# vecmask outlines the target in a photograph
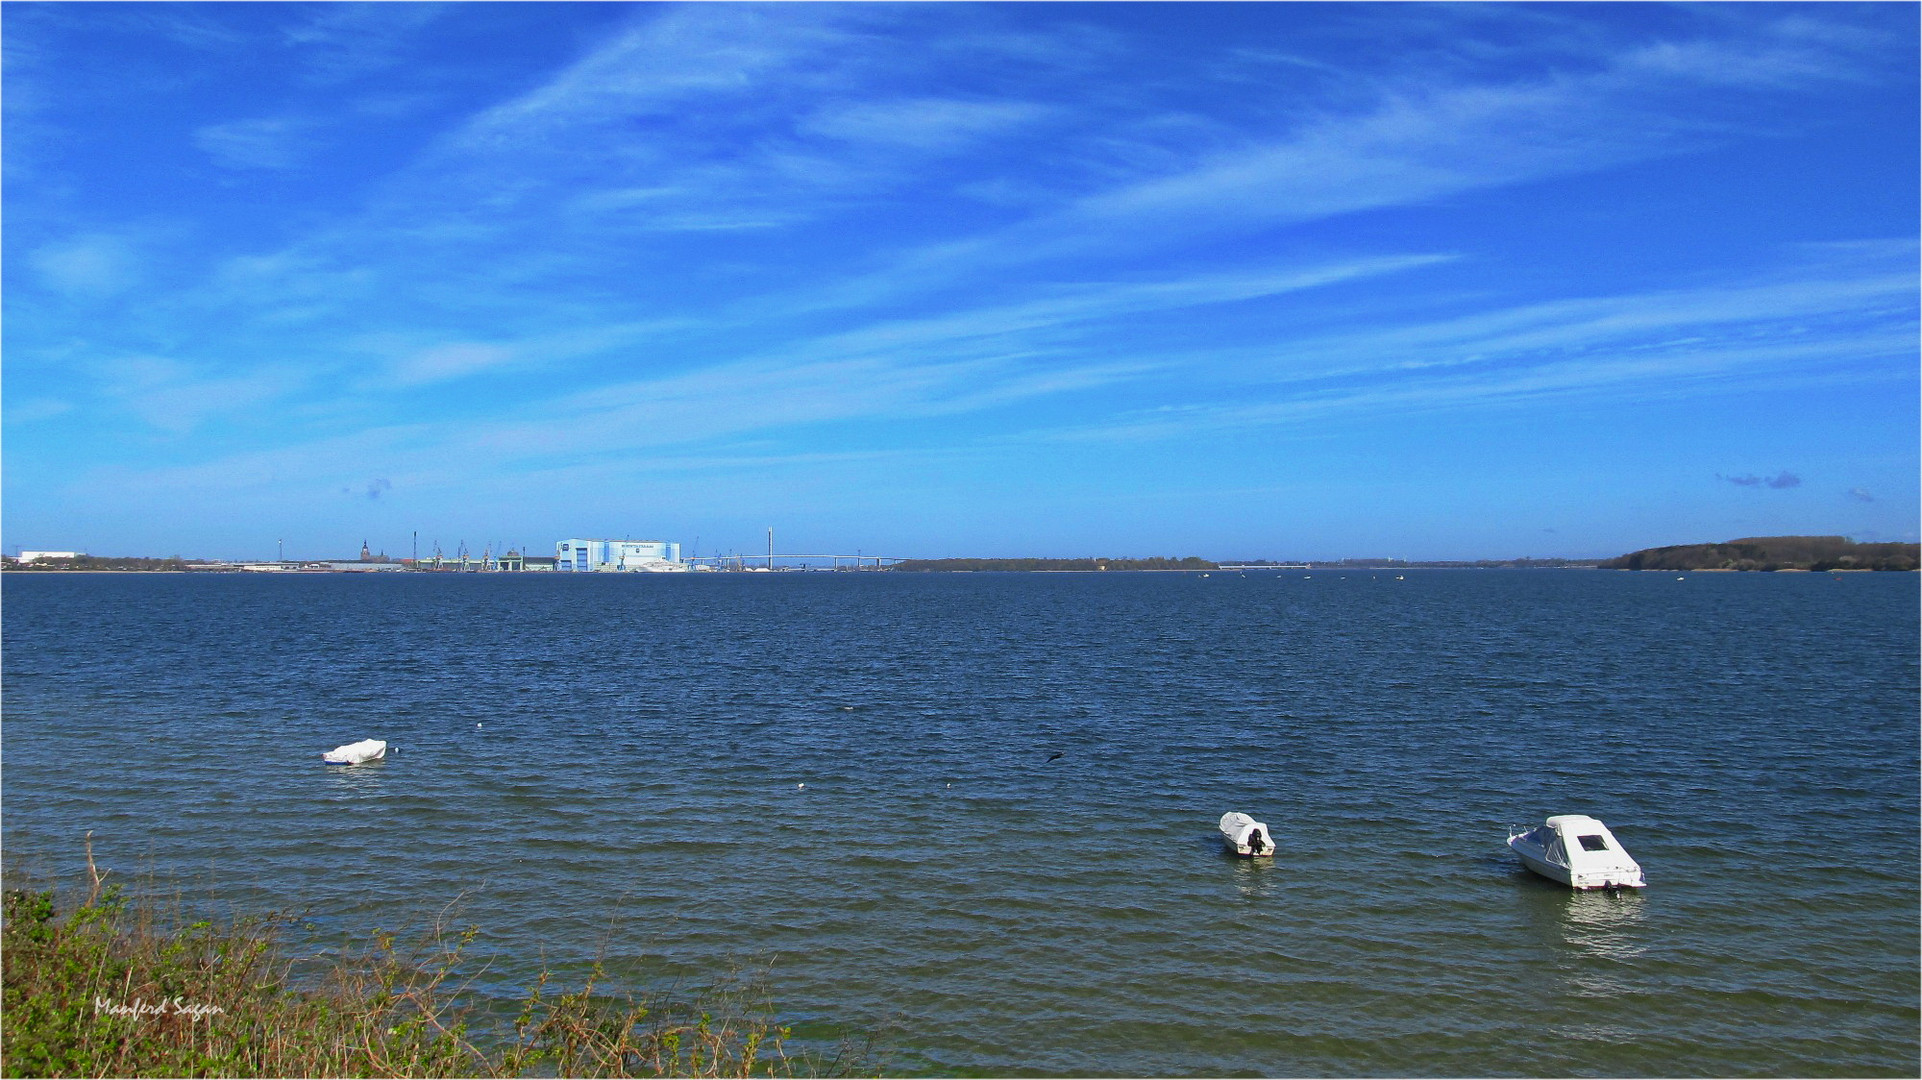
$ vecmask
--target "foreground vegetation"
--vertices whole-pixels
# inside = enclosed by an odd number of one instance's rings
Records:
[[[1811,571],[1866,570],[1915,571],[1918,567],[1918,545],[1913,543],[1856,543],[1843,536],[1781,536],[1744,538],[1717,544],[1679,545],[1640,550],[1600,564],[1601,568],[1639,570],[1715,570],[1758,571],[1807,570]]]
[[[577,991],[555,992],[544,972],[511,1014],[489,1006],[470,990],[475,968],[464,956],[478,929],[435,926],[405,946],[384,932],[358,952],[337,956],[321,973],[301,976],[281,939],[296,921],[281,915],[216,923],[161,919],[151,905],[130,903],[90,862],[86,893],[63,906],[53,891],[6,890],[0,957],[4,967],[4,1000],[0,1009],[0,1070],[7,1076],[672,1076],[721,1077],[831,1075],[874,1067],[871,1044],[827,1058],[787,1053],[791,1029],[775,1025],[766,997],[751,983],[722,985],[683,1003],[605,992],[599,963]]]

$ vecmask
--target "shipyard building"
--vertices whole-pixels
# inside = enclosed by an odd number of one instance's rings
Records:
[[[557,542],[555,566],[556,571],[585,572],[676,572],[688,570],[688,565],[682,562],[679,543],[652,541],[624,541],[572,538]]]

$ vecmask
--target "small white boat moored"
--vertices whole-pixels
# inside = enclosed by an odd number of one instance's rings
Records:
[[[380,740],[369,739],[344,745],[322,755],[325,762],[339,764],[358,764],[383,758],[387,750],[387,743]]]
[[[1245,813],[1229,812],[1221,818],[1219,828],[1225,844],[1229,850],[1239,855],[1250,856],[1274,856],[1276,849],[1271,832],[1265,823],[1257,821]]]
[[[1601,821],[1587,815],[1549,816],[1543,825],[1527,830],[1512,828],[1507,842],[1530,871],[1578,889],[1631,887],[1640,888],[1646,884],[1642,869]]]

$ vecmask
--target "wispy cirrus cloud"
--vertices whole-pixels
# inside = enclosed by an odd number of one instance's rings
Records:
[[[1752,81],[1824,77],[1842,63],[1784,59],[1787,46],[1767,35],[1741,46],[1698,42],[1700,70],[1650,47],[1603,50],[1572,73],[1407,87],[1383,83],[1370,101],[1277,99],[1265,130],[1170,127],[1148,98],[1082,88],[1038,106],[1023,83],[985,81],[964,96],[902,83],[909,59],[867,47],[901,27],[899,13],[809,9],[773,17],[758,8],[668,8],[638,20],[536,88],[479,112],[390,179],[369,212],[277,254],[306,284],[350,274],[349,267],[388,266],[390,297],[430,307],[448,302],[424,287],[451,274],[462,284],[443,293],[509,313],[530,303],[521,282],[578,265],[657,274],[650,236],[776,235],[837,221],[905,182],[986,191],[980,174],[926,177],[917,155],[852,155],[847,144],[940,148],[980,141],[996,157],[1031,154],[1050,182],[1023,195],[1025,215],[959,216],[945,237],[920,227],[878,233],[831,275],[804,274],[804,287],[747,287],[701,300],[790,313],[860,308],[964,284],[973,288],[1066,259],[1105,258],[1382,207],[1414,205],[1456,193],[1597,168],[1694,146],[1713,135],[1699,122],[1651,110],[1651,101],[1687,88],[1727,82],[1743,64],[1771,72]],[[1018,48],[964,19],[931,18],[932,52],[967,56],[987,69],[1030,62]],[[261,120],[219,131],[221,150],[235,166],[280,167],[298,155],[286,130]],[[1126,63],[1122,49],[1102,62]]]
[[[901,422],[961,414],[1046,395],[1085,390],[1136,374],[1134,366],[1110,364],[1063,367],[1046,371],[1027,371],[1007,357],[908,363],[871,357],[814,361],[757,361],[607,386],[546,402],[522,419],[471,428],[461,439],[492,456],[571,455],[597,456],[673,446],[859,420]]]
[[[876,419],[896,424],[941,417],[1095,387],[1134,374],[1126,368],[1081,368],[1032,373],[993,359],[914,366],[869,359],[796,364],[757,362],[631,381],[529,405],[516,416],[368,426],[349,432],[214,456],[187,464],[122,465],[95,471],[89,480],[107,490],[146,493],[210,486],[233,490],[277,488],[295,480],[317,492],[363,484],[367,464],[377,462],[394,484],[418,490],[450,481],[449,461],[488,461],[491,471],[540,473],[604,467],[629,476],[648,473],[663,461],[678,469],[713,468],[742,458],[741,439],[777,437],[794,429]],[[198,422],[220,405],[240,404],[244,395],[224,396],[221,387],[205,386],[199,416],[175,418]],[[173,394],[188,389],[176,380],[149,418],[164,428]],[[794,453],[766,443],[757,458],[776,461]],[[160,386],[173,371],[147,376],[148,386]]]
[[[50,419],[71,413],[75,408],[72,402],[48,398],[34,398],[8,404],[5,413],[5,423],[9,425],[27,424]]]
[[[1594,70],[1509,81],[1427,84],[1417,90],[1384,83],[1373,100],[1290,108],[1271,131],[1241,132],[1226,146],[1211,132],[1198,144],[1182,145],[1183,129],[1108,118],[1139,167],[1107,170],[1105,182],[1059,190],[1053,204],[1016,223],[901,251],[884,270],[815,293],[818,302],[862,304],[883,296],[1052,261],[1114,256],[1392,207],[1420,205],[1457,194],[1585,172],[1684,152],[1725,139],[1731,123],[1755,125],[1756,119],[1723,120],[1666,108],[1664,98],[1738,84],[1762,87],[1850,78],[1846,55],[1773,39],[1736,46],[1714,43],[1645,47],[1602,56]]]
[[[1074,336],[1113,318],[1249,300],[1436,265],[1446,257],[1418,255],[1355,260],[1313,267],[1082,286],[1025,304],[950,313],[936,319],[889,321],[786,345],[764,356],[690,371],[665,371],[552,396],[536,395],[505,415],[402,425],[385,424],[369,414],[366,432],[387,432],[376,455],[396,473],[429,473],[436,458],[482,458],[501,468],[543,468],[558,460],[596,460],[677,451],[686,462],[708,453],[734,454],[725,444],[746,437],[787,437],[797,429],[863,423],[898,424],[1008,409],[1042,399],[1070,399],[1148,377],[1161,363],[1148,357],[1114,361],[1073,343]],[[468,378],[533,370],[688,331],[687,322],[612,327],[520,341],[416,343],[382,336],[356,343],[355,352],[389,358],[357,383],[365,394],[418,389]],[[118,365],[112,392],[154,425],[176,433],[300,388],[280,370],[227,379],[208,378],[179,363],[143,358]],[[322,470],[339,449],[339,437],[322,435],[274,457],[274,471]],[[232,461],[235,476],[262,470],[266,460],[250,451]]]
[[[1218,439],[1503,408],[1633,410],[1635,402],[1816,386],[1890,387],[1913,370],[1915,245],[1843,244],[1786,258],[1775,218],[1733,201],[1723,232],[1667,244],[1661,232],[1690,222],[1657,181],[1646,166],[1774,145],[1831,122],[1825,105],[1890,78],[1888,29],[1902,20],[1849,12],[1481,8],[1222,9],[1171,37],[1153,9],[693,5],[567,10],[568,30],[539,36],[516,8],[291,8],[211,19],[197,57],[266,47],[280,68],[237,67],[181,117],[166,166],[222,192],[270,191],[290,205],[201,213],[164,244],[127,243],[125,221],[41,213],[17,282],[57,315],[9,336],[9,390],[74,406],[35,431],[104,418],[161,455],[118,467],[127,483],[150,471],[186,483],[274,475],[384,506],[370,476],[414,497],[458,480],[443,463],[480,458],[501,475],[644,475],[647,462],[800,461],[812,455],[997,453],[1050,440],[1133,442],[1147,455]],[[1806,227],[1794,236],[1905,236],[1886,216],[1860,228]],[[112,298],[115,318],[86,322],[65,313]],[[1695,174],[1697,198],[1730,182],[1712,170]],[[498,27],[542,39],[521,50]]]
[[[133,356],[95,363],[100,394],[154,429],[172,435],[188,435],[212,420],[234,418],[285,399],[309,384],[309,375],[295,368],[272,366],[239,373],[213,373],[200,366],[165,357]]]
[[[1428,267],[1450,261],[1453,256],[1424,254],[1376,257],[1285,268],[1249,268],[1230,273],[1210,273],[1157,280],[1056,286],[1047,297],[1000,306],[952,310],[937,317],[887,321],[832,335],[805,347],[807,355],[938,349],[945,345],[1030,333],[1058,331],[1158,312],[1253,300]]]
[[[328,87],[364,77],[403,63],[426,28],[447,14],[446,6],[432,3],[400,4],[342,3],[307,9],[309,15],[282,28],[280,38],[302,58],[306,80]]]
[[[132,244],[123,236],[104,233],[90,233],[51,243],[33,252],[28,261],[46,283],[58,292],[81,296],[106,296],[122,291],[135,282],[137,274],[137,258]]]
[[[283,117],[236,120],[202,127],[194,133],[194,141],[214,162],[226,168],[248,170],[289,170],[299,165],[309,152],[309,126],[301,120]]]
[[[1788,268],[1763,280],[1732,281],[1715,286],[1613,296],[1584,297],[1484,310],[1445,318],[1301,339],[1290,344],[1287,363],[1267,367],[1278,377],[1322,377],[1355,371],[1403,372],[1426,368],[1481,364],[1705,344],[1759,344],[1770,338],[1791,343],[1825,323],[1849,333],[1852,348],[1836,350],[1837,361],[1863,355],[1887,358],[1915,323],[1914,275],[1894,268],[1913,253],[1913,244],[1864,246],[1864,259],[1842,267],[1827,261]],[[1259,359],[1231,364],[1247,372]],[[1863,326],[1881,326],[1882,333],[1861,334]]]
[[[1387,416],[1410,420],[1433,413],[1465,414],[1480,410],[1524,407],[1547,411],[1572,406],[1619,406],[1714,393],[1737,383],[1750,389],[1805,390],[1826,386],[1892,382],[1887,371],[1813,370],[1808,364],[1833,354],[1837,341],[1765,347],[1676,347],[1661,352],[1604,354],[1579,361],[1562,360],[1521,367],[1484,367],[1435,376],[1305,382],[1286,391],[1229,403],[1201,400],[1122,413],[1095,423],[1030,431],[1021,440],[1088,442],[1137,442],[1191,439],[1229,430],[1277,427],[1311,431],[1331,422],[1378,421]],[[1901,344],[1893,335],[1849,344],[1884,350]]]
[[[361,373],[348,384],[359,393],[377,396],[392,391],[404,392],[474,377],[509,374],[522,377],[566,363],[604,355],[616,349],[641,347],[647,341],[675,334],[698,324],[687,318],[637,323],[617,323],[576,327],[487,341],[451,341],[414,332],[386,332],[359,336],[346,343],[352,352],[372,358],[374,366],[356,365]]]
[[[515,350],[494,344],[468,342],[439,345],[410,354],[394,366],[391,374],[393,382],[402,386],[416,386],[445,381],[499,368],[517,360]]]
[[[1224,365],[1217,357],[1088,348],[1073,331],[1120,315],[1235,301],[1437,264],[1436,256],[1398,257],[1288,273],[1207,276],[1083,289],[1044,301],[868,327],[814,339],[756,359],[626,380],[526,402],[514,416],[409,425],[405,442],[423,450],[387,452],[405,467],[428,469],[427,458],[479,456],[507,469],[675,452],[685,464],[710,453],[731,454],[731,440],[790,436],[796,429],[961,416],[1053,397],[1084,421],[986,440],[1135,442],[1189,438],[1225,430],[1311,424],[1347,418],[1584,401],[1629,401],[1711,392],[1717,387],[1886,379],[1887,370],[1858,361],[1902,355],[1914,339],[1899,313],[1884,325],[1810,335],[1786,332],[1784,322],[1884,305],[1902,290],[1876,272],[1885,247],[1852,280],[1816,277],[1535,305],[1388,329],[1278,343],[1259,364],[1251,353]],[[526,362],[515,347],[469,343],[400,353],[394,378],[421,386]],[[1150,409],[1129,409],[1123,402],[1143,394],[1163,399]],[[1102,396],[1123,386],[1134,390],[1111,403]],[[333,441],[312,443],[316,457]]]
[[[913,98],[892,101],[851,103],[832,106],[803,119],[798,126],[803,132],[843,141],[950,153],[1038,122],[1054,113],[1052,106],[1020,101],[972,101],[963,99]]]
[[[1579,401],[1620,402],[1748,389],[1880,384],[1903,378],[1919,327],[1914,277],[1889,271],[1914,245],[1898,242],[1854,246],[1858,261],[1837,266],[1838,249],[1757,280],[1737,281],[1714,287],[1574,299],[1310,336],[1263,348],[1216,350],[1204,357],[1163,354],[1164,361],[1182,374],[1189,401],[1125,411],[1108,419],[1034,434],[1077,441],[1171,439],[1224,429],[1308,423],[1331,419]],[[1737,477],[1730,482],[1785,486],[1767,478]]]

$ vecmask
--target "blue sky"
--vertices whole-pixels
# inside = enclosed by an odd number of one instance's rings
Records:
[[[567,535],[672,539],[705,552],[757,549],[772,525],[783,549],[899,555],[1576,556],[1779,532],[1918,539],[1918,6],[1885,5],[542,5],[6,4],[4,20],[4,543],[16,547],[216,556],[324,555],[502,541],[542,551]]]

